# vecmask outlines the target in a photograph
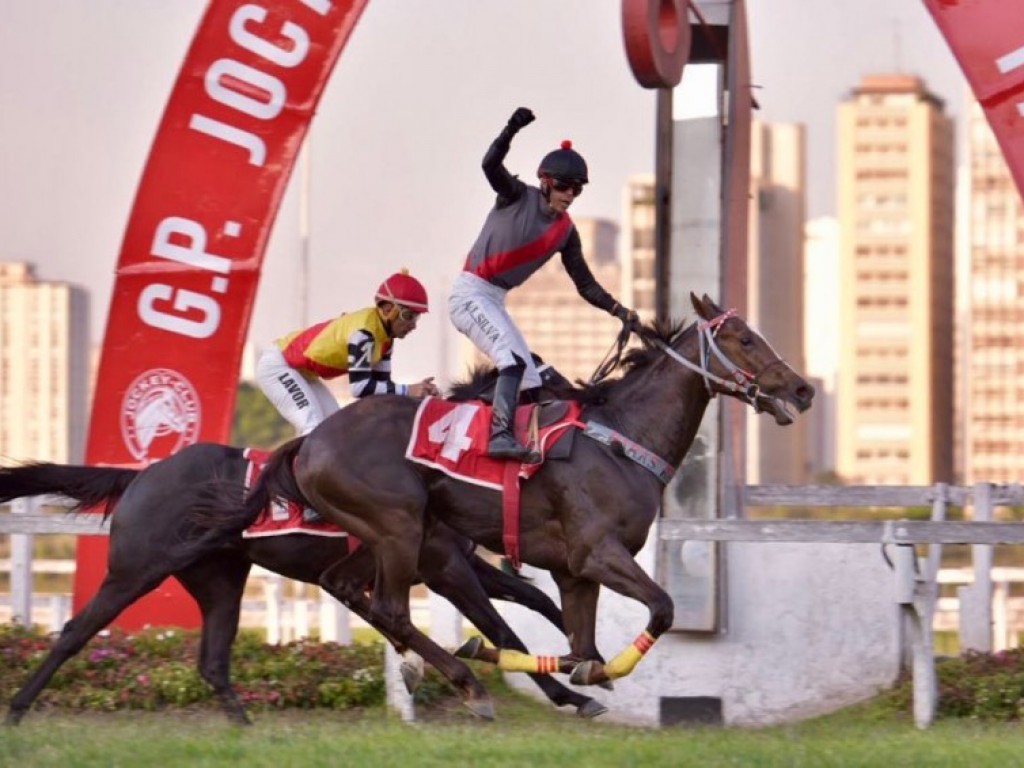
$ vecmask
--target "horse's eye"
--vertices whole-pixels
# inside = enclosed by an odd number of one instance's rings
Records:
[[[745,335],[740,338],[740,342],[742,346],[748,348],[752,346],[754,342],[753,337],[748,335]]]

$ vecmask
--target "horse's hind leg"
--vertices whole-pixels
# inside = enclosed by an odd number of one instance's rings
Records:
[[[213,689],[227,717],[233,722],[244,725],[251,723],[230,679],[231,647],[238,631],[241,604],[246,580],[251,564],[247,558],[235,551],[220,550],[212,553],[198,562],[175,574],[199,605],[202,615],[202,630],[198,666],[200,674]]]
[[[12,698],[6,720],[9,725],[17,725],[29,710],[32,704],[62,664],[79,652],[89,640],[110,623],[121,611],[158,586],[168,574],[162,571],[148,575],[126,572],[116,574],[108,573],[96,594],[79,613],[66,623],[46,658]]]
[[[404,619],[400,610],[393,612],[380,611],[368,598],[364,591],[368,576],[375,572],[367,567],[377,559],[371,560],[369,550],[360,550],[325,571],[320,578],[321,586],[379,631],[399,650],[408,649],[418,654],[437,669],[464,697],[464,704],[475,714],[486,719],[494,719],[493,705],[488,695],[467,666],[432,641],[412,624],[408,609],[408,587],[406,593]],[[380,587],[380,568],[377,560],[375,589]]]

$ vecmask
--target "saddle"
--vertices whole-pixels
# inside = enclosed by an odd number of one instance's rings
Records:
[[[515,436],[519,442],[532,448],[537,448],[541,431],[545,427],[565,421],[570,412],[570,401],[554,400],[535,404],[521,405],[517,408],[514,429]],[[565,430],[553,443],[547,446],[543,453],[544,460],[569,459],[576,430]]]

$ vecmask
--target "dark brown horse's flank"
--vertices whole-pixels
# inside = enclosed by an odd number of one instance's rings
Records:
[[[19,723],[58,668],[127,607],[174,574],[199,605],[203,615],[199,671],[218,697],[226,714],[235,722],[248,723],[248,717],[229,680],[230,648],[237,632],[242,595],[252,563],[294,579],[317,585],[323,574],[348,553],[343,540],[305,535],[241,538],[247,522],[234,515],[207,517],[199,527],[191,513],[212,480],[239,503],[247,462],[240,448],[198,443],[142,471],[117,468],[36,464],[0,469],[0,502],[31,495],[59,494],[91,507],[106,503],[108,512],[113,508],[108,574],[94,598],[67,623],[48,655],[12,699],[6,722]],[[449,600],[494,643],[527,650],[494,608],[489,598],[512,601],[539,612],[562,630],[559,608],[536,587],[501,572],[473,553],[470,540],[439,524],[426,535],[417,572],[431,589]],[[572,705],[581,717],[595,717],[607,710],[599,701],[569,689],[552,677],[539,675],[533,678],[555,706]],[[345,560],[360,588],[374,579],[374,561],[365,549]]]
[[[672,625],[673,605],[668,595],[633,559],[645,542],[660,505],[662,485],[654,474],[602,443],[577,438],[570,461],[549,462],[522,485],[520,550],[523,561],[550,571],[560,591],[566,631],[572,642],[569,656],[537,658],[512,649],[486,650],[476,641],[463,650],[464,655],[485,655],[506,670],[571,672],[575,684],[597,684],[629,674],[658,637]],[[251,516],[269,500],[268,488],[284,488],[292,481],[320,512],[360,538],[373,552],[378,573],[371,604],[363,608],[400,643],[417,643],[416,650],[462,691],[466,705],[485,717],[493,712],[488,696],[467,666],[422,635],[410,621],[408,598],[423,538],[435,521],[441,521],[493,551],[502,551],[502,505],[499,492],[457,480],[404,458],[419,403],[408,398],[382,396],[356,402],[324,421],[286,461],[276,463],[276,480],[265,473],[245,502]],[[774,417],[779,425],[792,422],[790,407],[802,412],[810,406],[815,390],[778,357],[769,344],[732,311],[724,312],[709,297],[690,297],[700,320],[684,329],[644,329],[645,348],[627,354],[619,377],[582,390],[582,420],[611,428],[676,467],[692,443],[711,396],[718,394],[737,398]],[[647,626],[627,648],[605,665],[595,646],[595,618],[599,590],[602,585],[645,604],[650,612]],[[324,574],[321,582],[344,599],[365,600],[343,563]],[[223,499],[213,509],[234,507],[234,499]]]

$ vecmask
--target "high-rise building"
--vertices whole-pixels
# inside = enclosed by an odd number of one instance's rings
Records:
[[[646,323],[653,321],[655,314],[655,178],[649,174],[630,176],[624,191],[623,205],[626,224],[623,233],[622,264],[622,302],[636,310],[641,320]]]
[[[836,473],[836,390],[840,351],[838,341],[840,337],[838,308],[839,304],[839,258],[838,221],[833,217],[820,217],[808,221],[805,228],[804,261],[804,335],[805,373],[815,385],[816,391],[813,407],[800,418],[810,422],[810,431],[808,456],[812,481],[819,481]]]
[[[571,381],[589,379],[611,348],[621,327],[617,319],[592,306],[580,297],[560,258],[557,254],[522,285],[509,292],[506,299],[506,306],[533,352],[555,367],[560,373]],[[618,225],[608,220],[577,217],[573,221],[580,235],[584,257],[596,280],[613,295],[620,297],[621,272],[617,256]],[[477,352],[474,359],[483,363],[483,357]]]
[[[840,238],[841,331],[839,349],[837,472],[847,481],[872,484],[922,484],[953,480],[954,129],[941,101],[917,77],[905,75],[865,76],[838,109],[838,170]]]
[[[0,263],[0,456],[6,461],[36,460],[62,463],[83,462],[88,412],[89,368],[88,297],[84,289],[66,283],[42,281],[36,278],[32,265],[25,263]]]
[[[969,484],[983,481],[1004,483],[1024,481],[1024,284],[1024,207],[1008,167],[980,106],[975,102],[970,105],[967,122],[967,145],[969,172],[968,259],[964,313],[964,350],[960,380],[963,387],[963,480]]]
[[[779,354],[797,371],[804,372],[804,231],[806,216],[805,132],[803,126],[792,124],[768,124],[755,122],[751,131],[751,185],[754,204],[750,206],[748,266],[747,320],[770,340]],[[802,418],[783,428],[766,418],[747,418],[747,481],[754,484],[769,483],[801,484],[809,481],[808,422]]]

